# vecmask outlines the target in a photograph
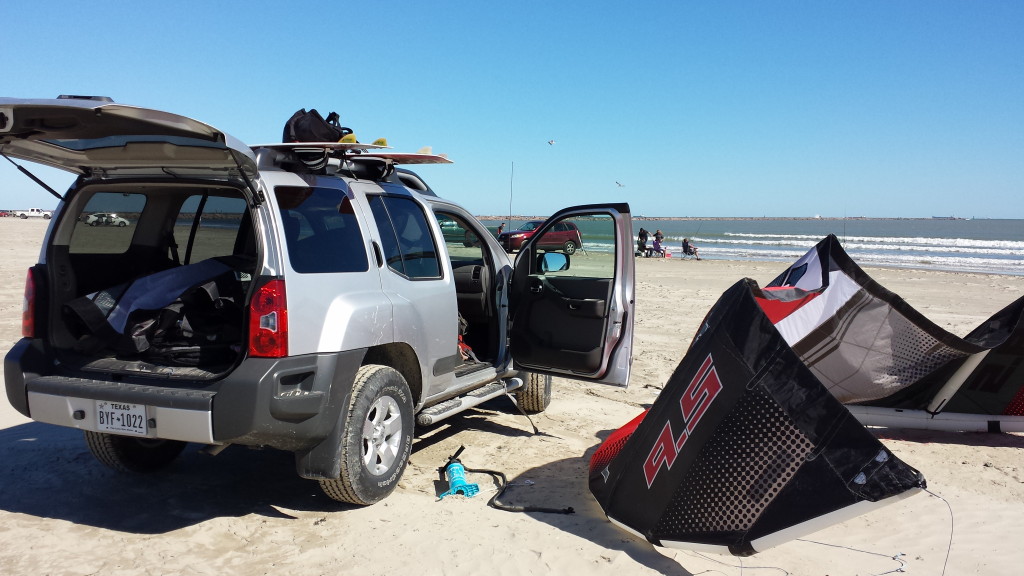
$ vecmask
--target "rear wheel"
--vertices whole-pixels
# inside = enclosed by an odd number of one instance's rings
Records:
[[[523,387],[515,391],[515,396],[520,407],[526,412],[532,414],[543,412],[550,405],[552,393],[552,376],[529,372],[519,372],[517,376],[523,379],[524,383]]]
[[[413,431],[413,401],[405,378],[394,368],[378,365],[366,365],[357,372],[348,409],[348,418],[341,441],[341,472],[339,478],[319,480],[321,488],[330,498],[342,502],[360,505],[373,504],[388,496],[396,487],[406,466],[411,451]]]
[[[577,247],[574,241],[568,240],[570,241],[566,241],[563,247],[563,252],[570,255],[575,253]]]
[[[85,431],[85,439],[90,451],[96,459],[111,468],[122,472],[151,473],[166,467],[179,456],[186,446],[185,442],[171,440],[129,437],[89,431]]]

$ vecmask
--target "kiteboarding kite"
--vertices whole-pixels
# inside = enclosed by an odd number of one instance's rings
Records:
[[[830,392],[865,424],[901,427],[963,431],[1024,432],[1024,299],[1019,298],[962,338],[940,328],[900,298],[871,279],[842,249],[837,238],[829,235],[758,294],[760,304],[789,344]]]
[[[1004,309],[963,339],[944,331],[863,272],[842,249],[835,236],[829,236],[763,289],[747,278],[726,291],[705,318],[689,350],[650,409],[606,439],[590,460],[590,488],[611,521],[657,545],[749,555],[920,492],[927,485],[922,474],[896,457],[857,421],[870,413],[878,424],[959,427],[981,422],[985,429],[1004,429],[1024,422],[1021,412],[1024,371],[1023,298]]]

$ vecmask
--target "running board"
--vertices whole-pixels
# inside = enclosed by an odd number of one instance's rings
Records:
[[[421,411],[417,416],[417,424],[423,426],[431,425],[492,399],[517,389],[523,386],[522,378],[512,378],[495,380],[480,388],[475,389],[467,393],[432,406]]]

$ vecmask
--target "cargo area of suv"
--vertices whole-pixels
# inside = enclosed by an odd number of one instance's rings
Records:
[[[256,240],[246,200],[239,190],[226,187],[126,183],[91,185],[79,191],[54,229],[54,241],[46,248],[48,267],[34,269],[36,307],[45,307],[46,324],[35,328],[46,335],[56,357],[67,367],[106,373],[143,373],[166,377],[209,378],[226,370],[240,357],[244,346],[246,309],[257,258]],[[125,226],[94,226],[86,223],[89,215],[100,212],[115,212],[130,223]]]

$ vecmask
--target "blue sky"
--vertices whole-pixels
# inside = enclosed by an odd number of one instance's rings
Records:
[[[733,216],[1024,217],[1024,3],[1016,1],[594,2],[197,2],[0,2],[5,21],[0,96],[38,98],[66,93],[108,95],[118,102],[169,111],[204,121],[251,144],[280,141],[284,121],[299,107],[338,112],[363,142],[386,136],[394,151],[415,151],[426,145],[456,162],[417,170],[441,194],[481,214],[547,214],[569,204],[628,200],[637,216]],[[52,207],[56,201],[3,160],[0,164],[0,208]],[[60,191],[72,180],[59,171],[40,169],[38,174]]]

